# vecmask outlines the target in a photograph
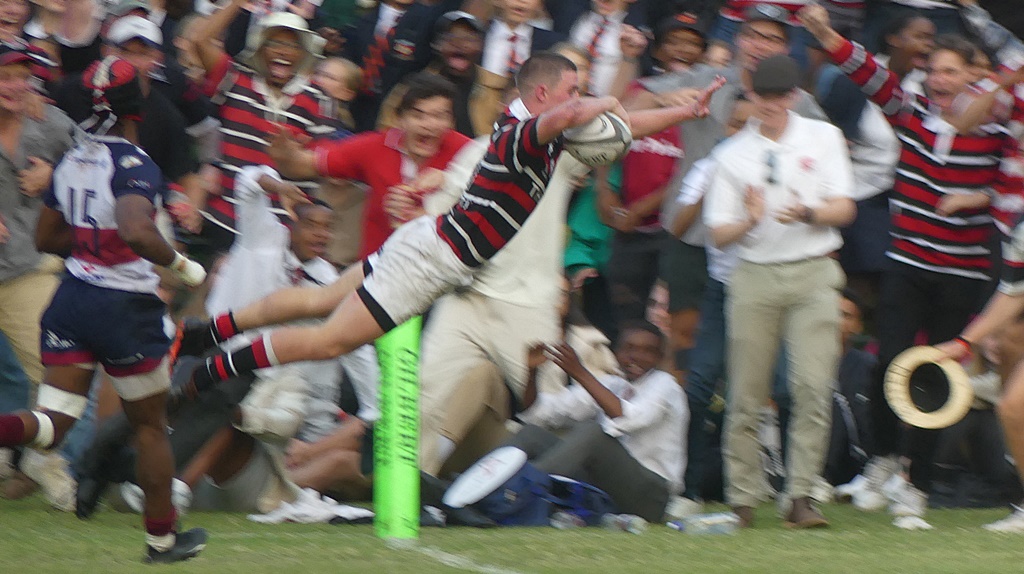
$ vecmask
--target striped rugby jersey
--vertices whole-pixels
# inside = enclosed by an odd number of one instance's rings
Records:
[[[439,236],[446,241],[463,263],[472,268],[481,266],[511,240],[532,212],[546,190],[555,162],[562,150],[562,137],[543,145],[538,140],[537,117],[532,117],[521,100],[516,99],[498,120],[487,151],[469,187],[448,213],[438,218],[437,229]]]
[[[222,138],[221,195],[209,195],[207,210],[222,225],[234,229],[234,179],[243,167],[257,165],[273,165],[266,151],[269,136],[275,134],[283,124],[295,133],[308,135],[315,139],[326,139],[332,136],[340,125],[336,118],[334,103],[317,89],[309,85],[308,78],[299,75],[285,86],[279,99],[270,95],[270,90],[254,70],[235,62],[226,55],[209,76],[206,88],[212,102],[219,106]],[[296,185],[308,194],[319,190],[316,181],[294,181]],[[275,214],[284,215],[284,210],[275,209]],[[276,207],[277,198],[272,197]]]
[[[973,279],[988,280],[991,274],[991,254],[990,249],[993,221],[987,209],[963,210],[948,216],[940,216],[934,210],[945,194],[981,192],[991,194],[999,176],[1000,161],[1012,138],[1002,125],[991,123],[982,125],[974,133],[962,135],[940,117],[940,113],[925,96],[908,93],[901,89],[897,76],[883,67],[859,44],[845,42],[831,54],[832,59],[879,105],[896,132],[901,144],[893,196],[890,201],[892,216],[892,244],[887,254],[892,259],[919,268]]]

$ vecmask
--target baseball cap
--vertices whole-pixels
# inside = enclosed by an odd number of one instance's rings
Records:
[[[765,21],[774,22],[783,25],[788,30],[790,23],[789,19],[790,13],[786,9],[774,4],[761,3],[748,7],[744,13],[744,19],[746,22]]]
[[[707,33],[704,25],[694,13],[684,12],[664,19],[660,22],[655,31],[654,36],[654,44],[657,45],[661,44],[669,33],[678,30],[688,30],[697,34],[702,38],[706,39]]]
[[[138,39],[150,46],[158,48],[162,46],[163,38],[161,30],[155,23],[141,16],[132,15],[117,19],[107,32],[107,41],[113,45],[120,46],[133,39]]]
[[[0,66],[22,63],[33,63],[35,59],[24,46],[15,44],[6,43],[0,43]]]
[[[788,93],[798,86],[800,78],[800,68],[794,59],[786,55],[777,55],[761,61],[754,72],[752,78],[752,90],[759,95],[776,95]]]
[[[151,12],[151,8],[147,0],[122,0],[109,9],[109,14],[116,17],[124,16],[135,10],[144,10],[147,14]]]
[[[463,22],[468,24],[475,31],[482,34],[486,31],[479,19],[467,12],[461,11],[450,11],[442,15],[437,21],[435,25],[435,33],[440,34],[447,32],[455,23]]]

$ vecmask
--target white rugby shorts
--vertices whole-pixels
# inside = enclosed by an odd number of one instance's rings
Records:
[[[380,249],[364,261],[364,281],[357,293],[379,325],[385,332],[426,311],[434,301],[444,294],[467,286],[473,281],[475,270],[462,262],[447,243],[438,235],[436,217],[422,216],[398,228],[387,240]]]

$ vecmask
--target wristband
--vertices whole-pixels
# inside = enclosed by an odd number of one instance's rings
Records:
[[[973,347],[972,343],[962,336],[958,336],[953,339],[953,341],[961,345],[966,351],[970,355],[973,351]]]

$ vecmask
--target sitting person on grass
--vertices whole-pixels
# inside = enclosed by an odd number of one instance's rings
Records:
[[[575,381],[558,393],[538,393],[535,384],[529,384],[523,400],[530,408],[519,417],[528,424],[509,443],[524,450],[537,468],[546,473],[560,475],[590,483],[607,492],[619,511],[637,515],[649,521],[661,521],[672,496],[681,492],[685,460],[685,435],[689,414],[682,389],[671,375],[655,368],[663,358],[666,340],[658,328],[645,321],[623,324],[615,351],[624,376],[604,376],[599,380],[582,366],[575,352],[566,344],[535,346],[531,353],[530,364],[536,366],[550,359]],[[572,429],[560,439],[548,430],[570,425]]]

